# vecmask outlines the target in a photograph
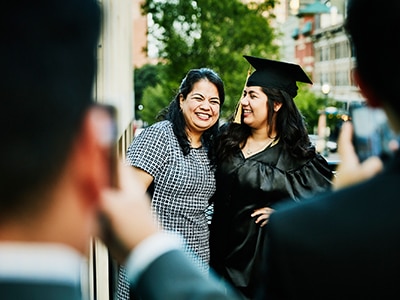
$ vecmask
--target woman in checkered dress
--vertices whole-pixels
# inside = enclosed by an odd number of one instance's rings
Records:
[[[161,120],[144,130],[134,139],[127,152],[127,162],[133,166],[141,181],[151,190],[154,215],[163,229],[180,234],[184,239],[187,245],[187,252],[208,275],[209,257],[209,233],[207,213],[209,206],[209,200],[215,191],[213,141],[218,129],[218,122],[221,108],[225,97],[223,81],[214,71],[207,68],[190,70],[182,82],[177,94],[169,106],[161,114]]]

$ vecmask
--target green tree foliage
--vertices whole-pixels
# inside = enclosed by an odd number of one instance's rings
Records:
[[[148,86],[153,86],[159,81],[158,76],[158,72],[159,66],[150,64],[146,64],[140,68],[136,68],[134,71],[134,77],[135,89],[134,93],[135,95],[135,99],[139,99],[138,100],[142,99],[144,89]],[[136,102],[136,105],[140,104],[140,102]]]
[[[143,13],[151,15],[155,25],[148,32],[157,39],[159,56],[163,63],[163,67],[158,66],[157,73],[157,87],[152,83],[147,85],[141,100],[144,107],[142,114],[143,119],[150,124],[155,121],[155,116],[161,109],[169,104],[181,81],[189,69],[204,67],[209,67],[216,71],[224,80],[226,92],[226,100],[221,114],[225,117],[229,117],[233,112],[237,102],[241,95],[249,66],[242,55],[250,55],[278,59],[278,47],[274,44],[277,34],[269,23],[274,17],[271,12],[276,0],[267,0],[262,3],[252,3],[244,4],[239,0],[170,0],[166,1],[154,0],[146,0],[143,5]]]
[[[304,117],[307,127],[307,129],[310,134],[314,134],[314,129],[317,128],[320,111],[324,109],[324,98],[319,97],[311,91],[309,85],[300,83],[298,83],[299,88],[298,93],[294,100],[297,106]]]
[[[157,65],[147,64],[139,68],[134,69],[134,84],[135,110],[135,114],[137,119],[142,119],[142,111],[138,108],[142,105],[143,93],[146,87],[154,87],[160,80],[158,75],[161,69],[162,69],[162,65]]]
[[[169,103],[166,99],[172,100],[173,95],[169,95],[169,97],[164,96],[168,94],[163,85],[158,84],[154,86],[150,86],[145,89],[143,93],[143,104],[144,108],[141,112],[141,116],[142,120],[146,122],[147,124],[151,124],[157,121],[157,116],[161,109],[168,105]]]
[[[325,106],[334,107],[338,109],[333,113],[328,113],[326,117],[327,126],[330,128],[330,133],[329,140],[336,141],[338,137],[340,128],[343,122],[343,115],[347,115],[347,111],[343,109],[344,104],[340,102],[334,101],[333,99],[327,98],[319,93],[315,93],[311,90],[309,85],[300,83],[299,86],[298,94],[294,100],[297,106],[304,117],[307,127],[309,134],[316,134],[317,132],[318,122],[320,114],[325,111]]]

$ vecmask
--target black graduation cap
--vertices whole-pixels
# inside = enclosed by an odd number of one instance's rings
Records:
[[[247,61],[256,69],[249,77],[246,84],[248,86],[260,86],[270,88],[275,88],[283,90],[293,97],[297,95],[298,88],[296,82],[302,82],[312,84],[310,79],[300,66],[296,64],[262,58],[251,56],[244,56]]]

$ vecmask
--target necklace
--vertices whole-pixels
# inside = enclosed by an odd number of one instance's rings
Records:
[[[255,150],[251,150],[250,147],[250,145],[247,147],[246,154],[249,155],[260,152],[261,151],[270,147],[275,142],[275,138],[273,139],[268,139],[266,143],[263,143],[261,147],[256,147],[256,149]]]

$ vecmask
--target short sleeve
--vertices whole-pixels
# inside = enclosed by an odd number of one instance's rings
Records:
[[[126,160],[129,165],[137,167],[143,170],[155,178],[155,175],[161,171],[167,160],[169,151],[170,135],[167,129],[167,126],[160,126],[166,124],[165,121],[151,126],[142,131],[138,136],[134,138],[127,151]]]

